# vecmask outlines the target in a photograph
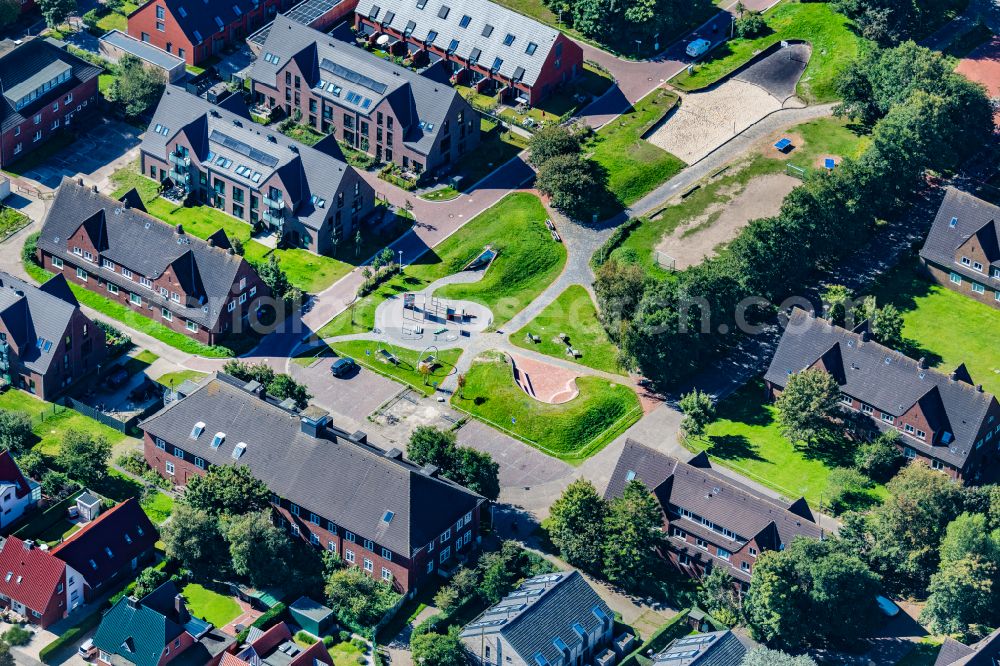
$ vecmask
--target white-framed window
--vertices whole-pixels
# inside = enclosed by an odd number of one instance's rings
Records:
[[[983,272],[983,264],[977,261],[976,261],[974,262],[973,263],[973,269],[979,272]]]
[[[469,524],[472,520],[472,512],[470,512],[466,514],[464,518],[465,524]]]
[[[435,541],[432,540],[428,545],[428,549],[427,547],[428,552],[432,552],[434,549],[435,545]]]
[[[78,279],[85,282],[88,281],[88,272],[83,269],[77,266],[76,273]]]
[[[130,293],[130,302],[135,305],[140,306],[142,305],[142,300],[141,296],[135,293]]]
[[[191,332],[197,332],[199,328],[197,323],[187,319],[186,324],[186,329]]]
[[[923,431],[919,429],[916,430],[916,435],[919,439],[924,440],[926,439],[926,433]]]
[[[102,267],[106,269],[110,270],[114,272],[115,270],[115,264],[107,258],[102,258]]]
[[[471,536],[471,531],[466,531],[463,537],[463,544],[467,545],[468,544],[470,543],[472,535]]]
[[[249,294],[251,298],[255,296],[257,289],[256,285],[250,288]]]
[[[962,258],[961,256],[961,264],[965,266],[969,266],[971,264],[971,260],[967,257],[963,256]]]
[[[381,551],[382,558],[386,560],[387,561],[391,561],[392,559],[392,552],[387,549],[383,547]]]
[[[227,306],[227,310],[228,312],[232,312],[235,308],[236,307],[236,303],[235,299],[229,302]]]
[[[731,557],[731,553],[727,550],[721,547],[717,547],[717,553],[718,557],[728,561]]]
[[[160,438],[155,438],[154,442],[156,446],[162,450],[165,450],[166,442]]]
[[[318,526],[320,525],[320,520],[318,516],[314,513],[310,513],[309,521],[314,524]]]
[[[300,509],[298,505],[294,503],[290,503],[290,511],[292,515],[299,516],[300,514]]]
[[[432,572],[434,568],[434,563],[435,565],[433,558],[432,558],[428,561],[426,570],[428,574]]]
[[[106,288],[109,293],[117,295],[120,291],[118,286],[112,283],[108,282],[106,284]]]
[[[171,292],[170,299],[175,302],[180,302],[180,294],[176,292]]]
[[[88,250],[84,250],[84,259],[91,262],[95,262],[95,258],[93,254],[89,251]]]
[[[751,567],[750,563],[749,563],[745,561],[741,562],[741,569],[746,572],[750,572],[751,568]]]
[[[365,539],[363,544],[365,549],[370,551],[374,551],[374,546],[373,541],[366,539]]]
[[[205,469],[206,468],[205,461],[201,458],[196,456],[195,461],[195,465],[201,469]]]
[[[335,541],[331,540],[327,542],[327,549],[331,552],[336,553],[337,551],[337,546]]]
[[[126,268],[122,267],[121,272],[122,276],[132,280],[133,275],[132,271]]]
[[[368,572],[372,572],[374,567],[372,560],[368,558],[364,558],[364,570]]]
[[[904,447],[903,453],[904,457],[913,460],[916,456],[916,451],[909,447]]]
[[[83,256],[83,253],[82,248],[74,246],[72,249],[73,254],[77,256]]]
[[[950,280],[952,283],[959,284],[959,286],[962,282],[962,276],[954,272],[951,272],[950,276]]]
[[[245,289],[246,285],[246,279],[244,276],[240,281],[239,286],[239,290],[242,291]]]
[[[672,525],[671,530],[671,536],[678,538],[685,538],[685,532],[678,527]]]
[[[171,311],[164,307],[161,310],[161,314],[163,319],[168,321],[172,321],[173,315]]]
[[[441,544],[443,544],[449,540],[450,540],[451,536],[451,529],[449,528],[441,535],[439,540]]]
[[[300,535],[300,531],[298,525],[294,523],[293,522],[290,526],[290,533],[295,537],[299,537]]]
[[[314,545],[320,545],[320,540],[318,536],[314,533],[310,531],[310,542]]]
[[[176,457],[183,459],[184,457],[184,451],[177,447],[173,447],[173,455]]]
[[[387,567],[382,567],[381,572],[381,576],[384,581],[391,581],[392,577],[392,573]]]
[[[154,288],[151,280],[145,277],[140,276],[139,281],[141,285],[152,290]]]
[[[345,539],[353,543],[356,542],[356,537],[354,533],[349,531],[345,530]]]
[[[346,561],[353,564],[355,561],[355,555],[353,551],[349,549],[345,549],[344,558]]]
[[[170,475],[174,475],[175,471],[175,467],[173,463],[169,461],[165,462],[165,469],[166,473]]]
[[[62,259],[58,257],[53,256],[51,259],[51,263],[53,267],[60,270],[64,267],[64,263]]]
[[[160,286],[159,291],[160,294],[163,298],[168,299],[169,297],[169,289],[166,289],[168,288]]]
[[[751,557],[757,557],[758,553],[758,551],[754,546],[753,548],[752,546],[748,548],[748,552]]]
[[[895,417],[891,415],[884,412],[882,412],[881,415],[881,420],[885,422],[890,424],[894,423]]]
[[[870,415],[874,412],[872,407],[868,405],[862,404],[861,407],[861,411],[866,414]]]
[[[945,470],[945,465],[941,461],[934,459],[931,462],[932,469],[939,470]]]
[[[450,557],[450,553],[451,549],[450,547],[445,547],[440,553],[439,558],[439,562],[443,563]]]
[[[42,131],[37,129],[33,136],[33,142],[37,142],[41,140],[42,138]]]
[[[457,522],[456,525],[456,530],[460,530],[464,524],[464,517],[460,517]]]
[[[239,303],[242,304],[246,302],[247,298],[247,294],[245,293],[241,293],[239,297]]]
[[[708,548],[708,544],[705,540],[700,538],[696,538],[696,543],[697,547],[707,550]]]
[[[973,282],[971,284],[971,289],[974,293],[981,294],[985,293],[985,286],[980,284]]]

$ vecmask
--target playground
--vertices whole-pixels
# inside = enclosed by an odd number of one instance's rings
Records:
[[[647,137],[648,141],[691,164],[699,161],[730,139],[770,114],[783,108],[797,108],[805,105],[794,96],[795,88],[809,60],[810,47],[803,44],[791,44],[761,58],[752,64],[706,90],[684,94],[681,103],[667,119]]]

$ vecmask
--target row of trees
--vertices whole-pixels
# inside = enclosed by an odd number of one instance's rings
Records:
[[[960,0],[834,0],[832,4],[836,11],[843,13],[854,21],[863,36],[884,46],[896,44],[908,39],[919,39],[927,34],[930,29],[943,23],[951,14],[961,12],[966,4]]]
[[[300,410],[308,405],[309,399],[313,397],[308,391],[307,387],[293,379],[290,375],[283,373],[276,373],[270,366],[263,362],[254,364],[236,359],[231,359],[223,366],[223,372],[245,382],[256,381],[261,384],[269,395],[280,400],[292,399]]]
[[[787,196],[777,217],[754,220],[719,256],[673,275],[672,279],[646,283],[638,302],[631,291],[607,301],[608,289],[597,290],[608,334],[619,339],[627,361],[656,383],[665,384],[690,374],[738,338],[744,326],[774,315],[771,308],[754,306],[743,312],[739,305],[750,297],[775,304],[804,286],[818,270],[866,243],[878,220],[901,212],[921,185],[924,171],[953,169],[988,140],[993,128],[991,107],[983,89],[951,71],[941,55],[908,43],[890,50],[876,50],[850,67],[840,82],[841,113],[873,127],[869,147],[858,160],[846,160],[832,173],[814,176]]]

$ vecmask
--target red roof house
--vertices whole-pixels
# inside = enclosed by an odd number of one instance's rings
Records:
[[[31,541],[24,541],[12,536],[5,539],[0,550],[0,607],[9,608],[32,623],[44,628],[64,617],[72,607],[82,601],[82,578],[70,567],[47,551],[41,549]]]

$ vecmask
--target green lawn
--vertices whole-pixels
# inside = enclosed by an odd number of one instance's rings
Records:
[[[590,104],[590,98],[601,97],[614,83],[609,74],[596,68],[589,63],[585,63],[581,74],[570,83],[560,88],[537,105],[529,108],[525,113],[521,113],[510,107],[502,107],[498,115],[505,120],[521,127],[526,116],[538,122],[556,123],[569,114],[575,113],[581,106],[576,97],[581,94],[588,98],[581,105]]]
[[[933,666],[941,649],[942,640],[934,637],[924,637],[917,643],[913,650],[897,663],[897,666]]]
[[[279,129],[284,135],[308,146],[313,146],[327,136],[307,125],[303,124],[292,124],[286,127],[284,124],[279,124]]]
[[[642,138],[678,101],[677,95],[662,89],[658,89],[641,100],[631,109],[618,118],[601,128],[586,149],[590,152],[590,157],[608,172],[608,190],[619,199],[619,203],[629,206],[683,169],[685,162]],[[609,216],[613,211],[605,211]]]
[[[754,177],[783,172],[787,163],[815,172],[817,159],[828,156],[858,157],[868,145],[869,137],[860,135],[845,119],[822,118],[790,128],[787,134],[797,136],[795,149],[788,160],[777,160],[767,148],[764,153],[729,166],[725,172],[716,177],[703,180],[695,191],[675,205],[666,207],[625,234],[613,256],[627,255],[640,263],[652,274],[663,277],[668,274],[656,263],[654,250],[664,236],[685,222],[703,215],[709,207],[727,203],[737,196]]]
[[[165,386],[172,387],[177,387],[186,380],[192,380],[196,381],[206,376],[206,373],[193,370],[179,370],[181,371],[169,372],[164,374],[156,378],[156,381]]]
[[[235,600],[230,596],[221,594],[196,583],[190,583],[181,588],[181,593],[184,597],[188,608],[192,615],[203,619],[218,627],[223,627],[240,615],[241,609]]]
[[[909,259],[881,278],[873,291],[880,304],[892,303],[901,310],[904,322],[902,333],[910,348],[903,351],[916,358],[924,356],[931,366],[947,374],[961,363],[965,363],[975,383],[981,383],[986,391],[1000,396],[1000,356],[996,347],[997,333],[1000,329],[1000,310],[977,302],[967,296],[935,284],[922,274],[915,259]]]
[[[641,417],[642,411],[636,394],[628,387],[595,377],[579,377],[576,381],[579,395],[568,402],[558,405],[545,404],[527,395],[513,381],[512,372],[503,355],[490,351],[485,357],[476,360],[466,375],[466,386],[461,396],[456,392],[452,397],[452,404],[487,422],[510,431],[548,454],[572,463],[579,462],[594,454]]]
[[[689,440],[686,445],[696,450],[706,450],[718,462],[739,472],[757,482],[772,488],[791,500],[804,496],[812,506],[818,508],[822,506],[830,472],[837,463],[851,464],[849,451],[821,454],[815,454],[794,445],[781,434],[777,421],[777,411],[774,405],[766,401],[764,384],[757,379],[721,402],[717,408],[717,419],[707,427],[706,438],[702,440]],[[884,486],[875,486],[872,496],[879,497],[885,495]]]
[[[108,477],[93,488],[100,494],[117,502],[121,502],[131,498],[141,498],[140,504],[144,511],[152,522],[157,525],[164,523],[171,514],[173,509],[174,501],[172,497],[153,489],[143,498],[143,483],[115,469],[110,469]]]
[[[14,208],[4,207],[0,212],[0,240],[5,239],[18,231],[31,222],[30,218]]]
[[[481,120],[481,139],[478,147],[462,157],[456,162],[451,177],[460,177],[458,191],[465,191],[520,153],[527,147],[527,139],[518,134],[508,131],[484,117]],[[429,192],[424,198],[432,200],[437,198]]]
[[[134,187],[138,189],[149,213],[172,225],[180,224],[188,234],[205,239],[222,228],[230,239],[238,239],[243,243],[245,259],[252,262],[264,262],[272,251],[278,258],[292,285],[309,294],[319,293],[347,274],[363,261],[398,238],[412,223],[402,215],[387,235],[362,234],[362,244],[358,253],[352,239],[341,248],[336,258],[316,254],[308,250],[299,248],[272,250],[251,238],[252,229],[250,225],[210,206],[180,206],[158,197],[156,182],[138,173],[136,166],[132,165],[113,173],[110,179],[118,186],[112,196],[119,197]]]
[[[463,352],[459,349],[444,349],[436,354],[439,363],[426,379],[417,369],[418,360],[423,357],[421,352],[405,349],[401,347],[390,347],[390,352],[400,361],[396,365],[383,361],[378,353],[380,345],[376,342],[360,340],[335,343],[332,347],[337,355],[351,357],[360,364],[378,373],[411,386],[427,395],[432,395],[435,390],[433,384],[443,382],[446,377],[454,371],[455,365]]]
[[[114,30],[118,30],[123,33],[127,33],[127,19],[125,15],[114,12],[110,12],[96,21],[96,26],[104,33]]]
[[[113,445],[125,440],[125,435],[74,410],[43,401],[23,391],[11,389],[0,395],[0,409],[25,412],[31,418],[34,432],[39,439],[35,446],[43,454],[49,457],[53,457],[58,454],[65,433],[71,430],[75,430],[103,436]]]
[[[328,650],[335,666],[357,666],[359,662],[359,658],[364,658],[365,651],[348,641],[336,644]]]
[[[322,328],[318,334],[324,338],[349,333],[370,331],[374,325],[374,313],[377,305],[387,298],[408,291],[417,291],[434,281],[460,271],[481,253],[487,243],[500,252],[481,281],[475,283],[447,285],[436,292],[439,297],[475,301],[490,307],[493,313],[493,327],[499,327],[533,300],[559,275],[566,261],[566,249],[562,244],[553,242],[544,222],[546,212],[536,195],[514,192],[476,217],[440,244],[406,267],[403,275],[394,277],[356,305],[353,312],[346,310]]]
[[[581,285],[572,285],[530,322],[510,337],[515,345],[557,358],[572,359],[566,353],[566,345],[556,336],[565,332],[571,346],[583,354],[576,362],[595,369],[613,373],[625,374],[616,362],[618,350],[608,337],[597,317],[597,311],[589,292]],[[542,341],[537,343],[527,341],[527,334],[538,335]]]
[[[234,355],[232,350],[227,347],[218,345],[209,346],[171,329],[121,304],[110,300],[96,293],[69,282],[70,287],[80,303],[122,323],[126,326],[143,332],[158,340],[187,353],[216,358],[226,358]],[[52,274],[33,263],[29,262],[24,264],[25,271],[35,280],[40,283],[47,281]]]
[[[446,201],[454,199],[461,196],[461,192],[450,185],[446,185],[444,186],[429,192],[420,195],[423,199],[431,201]]]
[[[734,39],[720,45],[708,53],[703,62],[695,66],[693,74],[688,74],[686,70],[672,80],[672,84],[684,90],[697,90],[711,85],[747,62],[758,52],[782,40],[805,40],[813,46],[810,61],[798,85],[797,95],[808,103],[828,102],[837,99],[835,84],[837,76],[858,55],[864,41],[854,30],[849,19],[833,10],[828,3],[784,2],[764,14],[770,33],[755,39]]]

